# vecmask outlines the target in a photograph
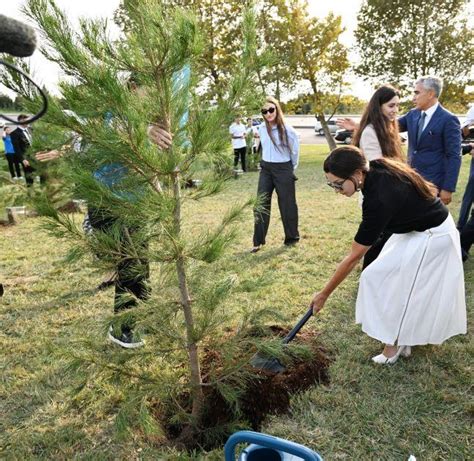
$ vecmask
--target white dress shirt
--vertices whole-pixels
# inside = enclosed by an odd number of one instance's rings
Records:
[[[428,109],[424,111],[422,111],[422,113],[425,112],[426,116],[424,121],[423,132],[425,128],[426,128],[433,115],[437,109],[439,105],[439,102],[438,102],[432,106]]]
[[[283,163],[291,161],[294,169],[296,169],[298,165],[299,155],[299,137],[294,128],[288,125],[285,125],[286,132],[288,140],[288,147],[283,146],[279,137],[277,126],[272,126],[272,135],[276,145],[274,144],[267,131],[265,122],[259,125],[258,130],[262,147],[262,160],[271,163]]]

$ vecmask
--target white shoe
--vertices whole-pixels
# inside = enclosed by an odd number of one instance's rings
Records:
[[[395,355],[391,357],[386,357],[383,353],[376,356],[372,357],[372,361],[375,363],[380,364],[393,364],[397,361],[399,357],[403,352],[407,346],[399,346]]]
[[[410,357],[411,355],[411,346],[404,346],[402,351],[401,354],[404,357]]]

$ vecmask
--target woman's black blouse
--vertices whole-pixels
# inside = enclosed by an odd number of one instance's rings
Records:
[[[361,245],[370,246],[374,243],[382,232],[401,234],[416,231],[420,232],[440,225],[449,216],[449,211],[439,198],[427,199],[421,197],[415,188],[410,182],[401,180],[390,173],[382,162],[375,160],[370,163],[370,169],[365,178],[363,193],[364,197],[362,209],[362,221],[354,240]]]

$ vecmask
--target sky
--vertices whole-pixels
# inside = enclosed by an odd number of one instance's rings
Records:
[[[319,17],[324,17],[330,12],[341,15],[343,24],[346,29],[340,40],[347,46],[354,46],[353,32],[356,26],[356,19],[357,13],[363,0],[308,0],[310,13]],[[65,11],[71,22],[76,25],[79,17],[97,18],[99,17],[111,19],[110,23],[112,32],[119,33],[112,20],[113,14],[121,0],[56,0],[56,4]],[[52,93],[57,93],[57,82],[63,77],[59,68],[54,64],[47,61],[37,50],[29,60],[33,76],[36,82],[47,87]],[[26,0],[1,0],[2,7],[0,13],[25,22],[30,21],[20,12]],[[373,90],[371,86],[359,79],[352,78],[352,92],[365,99],[369,98]],[[0,91],[7,93],[12,97],[13,94],[0,85]]]

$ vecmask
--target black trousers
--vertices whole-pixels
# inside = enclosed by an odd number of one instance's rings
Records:
[[[298,210],[296,201],[295,186],[296,177],[293,172],[293,166],[291,161],[284,163],[273,163],[261,161],[261,168],[258,185],[258,194],[261,198],[260,206],[261,210],[254,210],[255,221],[253,241],[254,246],[264,245],[269,226],[271,210],[271,200],[274,189],[276,190],[280,212],[283,224],[285,236],[284,244],[290,245],[299,241],[298,222]]]
[[[237,167],[240,158],[242,169],[245,173],[246,169],[246,153],[247,147],[245,146],[243,147],[234,149],[234,167]]]
[[[27,187],[31,187],[33,185],[34,181],[34,173],[36,170],[30,165],[28,166],[23,166],[25,177],[25,179]]]
[[[374,243],[365,255],[363,261],[363,265],[362,269],[364,269],[370,264],[378,257],[384,246],[388,240],[393,234],[383,232],[379,237],[375,243]]]
[[[117,275],[115,283],[114,312],[132,308],[137,304],[136,299],[127,299],[122,296],[130,293],[136,298],[143,300],[148,299],[150,293],[148,288],[149,272],[149,262],[147,259],[128,256],[132,254],[130,237],[137,229],[124,228],[120,230],[120,238],[122,246],[121,252],[125,255],[117,265]],[[116,218],[109,215],[106,211],[101,209],[89,208],[88,213],[91,226],[95,229],[106,232],[116,223]],[[147,249],[142,247],[140,250]]]
[[[461,245],[463,260],[466,260],[471,247],[474,243],[474,206],[471,210],[471,214],[470,218],[461,230],[460,239],[461,237]]]
[[[17,158],[14,154],[6,154],[6,157],[11,177],[13,178],[17,177],[21,177],[21,170],[20,163]]]

